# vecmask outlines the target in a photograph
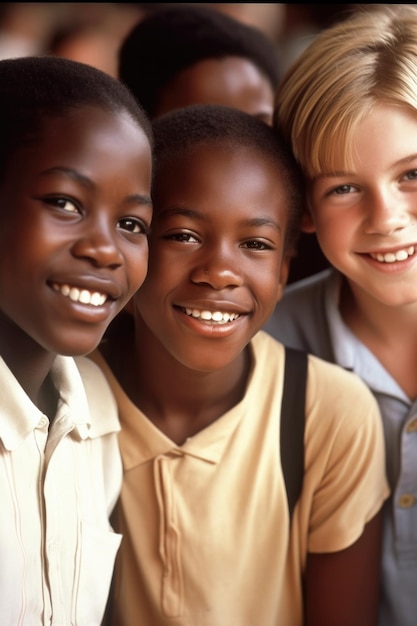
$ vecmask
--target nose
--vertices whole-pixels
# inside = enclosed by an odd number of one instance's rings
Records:
[[[73,244],[72,249],[72,254],[77,257],[86,259],[96,267],[104,267],[115,268],[120,267],[123,263],[123,258],[116,241],[117,234],[116,229],[103,220],[93,220],[89,223],[84,222],[82,234]]]
[[[404,199],[400,193],[389,188],[387,189],[377,190],[369,199],[369,208],[367,212],[366,227],[367,233],[372,234],[389,235],[405,228],[410,224],[410,216]]]
[[[219,290],[230,287],[237,287],[243,285],[243,276],[241,266],[232,251],[217,247],[208,253],[201,255],[191,273],[191,278],[192,282],[200,284],[206,284],[210,286],[215,290]]]

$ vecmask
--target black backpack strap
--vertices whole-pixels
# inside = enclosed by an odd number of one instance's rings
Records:
[[[304,437],[305,415],[305,403],[308,361],[307,353],[285,346],[285,365],[280,427],[280,451],[282,468],[287,495],[290,523],[292,518],[293,510],[301,492],[304,473]]]

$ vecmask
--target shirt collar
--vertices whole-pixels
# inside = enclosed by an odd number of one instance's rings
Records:
[[[390,375],[375,356],[355,335],[344,322],[339,309],[342,281],[346,279],[335,269],[328,280],[325,291],[325,308],[334,355],[336,363],[346,369],[354,372],[375,392],[398,397],[409,403],[409,400],[397,383]]]
[[[156,427],[144,415],[123,393],[122,407],[119,402],[122,429],[119,437],[124,469],[127,471],[147,462],[161,455],[183,456],[188,455],[206,462],[215,464],[220,461],[231,434],[235,429],[240,421],[241,415],[240,405],[234,408],[209,426],[188,439],[181,445],[177,445]]]
[[[0,378],[2,382],[0,394],[0,437],[6,449],[11,450],[17,448],[30,433],[41,423],[45,421],[45,416],[32,402],[2,358],[0,358]],[[60,419],[64,413],[70,419],[72,428],[81,439],[88,437],[90,422],[90,415],[86,396],[79,372],[72,357],[57,356],[51,371],[52,379],[59,390],[58,408],[56,419]]]

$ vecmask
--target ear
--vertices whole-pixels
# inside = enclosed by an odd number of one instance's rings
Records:
[[[310,207],[307,207],[304,212],[303,215],[301,223],[301,231],[305,233],[311,233],[315,232],[316,228],[313,219]]]

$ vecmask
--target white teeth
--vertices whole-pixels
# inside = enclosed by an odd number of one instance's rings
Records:
[[[201,319],[205,321],[210,321],[223,324],[228,322],[233,321],[239,317],[239,314],[235,313],[223,312],[217,311],[213,312],[206,310],[200,310],[196,309],[186,308],[185,310],[186,314],[193,317],[197,319]]]
[[[106,296],[97,292],[93,292],[91,296],[90,304],[94,306],[101,306],[106,300]]]
[[[75,287],[71,287],[66,284],[61,285],[56,283],[52,284],[53,289],[59,292],[63,295],[70,298],[74,302],[79,302],[83,304],[88,304],[96,307],[101,306],[106,302],[107,296],[99,292],[92,292],[86,289],[79,289]]]
[[[80,292],[77,288],[73,287],[70,290],[69,294],[69,298],[73,301],[75,302],[79,301],[80,297]]]
[[[402,261],[406,260],[410,256],[415,254],[415,246],[411,246],[407,249],[400,250],[396,252],[371,254],[371,257],[378,261],[382,263],[393,263],[397,261]]]

